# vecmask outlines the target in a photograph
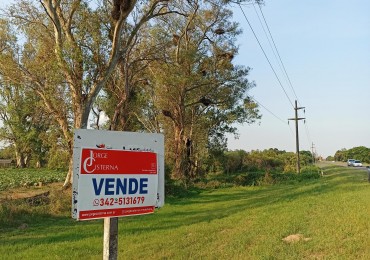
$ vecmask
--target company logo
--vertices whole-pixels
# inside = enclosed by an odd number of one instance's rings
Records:
[[[100,152],[95,152],[92,150],[89,151],[89,156],[84,159],[82,167],[86,173],[90,174],[100,170],[107,171],[115,171],[119,170],[117,165],[105,164],[96,163],[97,160],[101,161],[102,160],[108,159],[108,153]]]
[[[157,158],[156,154],[152,152],[130,151],[106,149],[83,148],[81,152],[80,162],[80,166],[81,174],[151,174],[157,174]]]
[[[83,169],[84,167],[85,172],[89,173],[93,173],[95,171],[95,167],[93,167],[93,164],[95,160],[93,151],[90,151],[90,157],[88,157],[84,160],[83,165]]]

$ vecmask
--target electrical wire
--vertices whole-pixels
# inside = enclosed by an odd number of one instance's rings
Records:
[[[279,78],[276,72],[271,63],[271,62],[262,46],[256,34],[243,9],[241,5],[238,3],[239,6],[243,14],[243,15],[247,22],[251,30],[259,45],[262,51],[270,66],[275,76],[278,81],[280,86],[285,94],[285,95],[289,101],[292,107],[294,108],[294,106],[286,91]]]
[[[253,6],[259,20],[267,38],[270,46],[273,51],[275,58],[279,61],[278,63],[280,67],[284,73],[293,93],[295,97],[299,104],[299,99],[296,93],[292,83],[288,74],[285,66],[277,47],[273,36],[272,35],[270,28],[268,24],[265,16],[259,3],[257,3],[259,7],[260,12],[264,21],[264,23],[268,31],[270,37],[268,37],[265,28],[262,24],[262,23],[254,4]],[[305,121],[305,129],[307,140],[310,146],[311,142],[312,143],[307,122]],[[272,41],[274,48],[272,48],[271,44],[271,40]]]
[[[278,61],[278,63],[285,76],[294,95],[298,103],[300,103],[297,95],[286,69],[273,37],[271,31],[261,7],[259,3],[258,4],[259,8],[265,24],[268,31],[269,37],[266,31],[259,16],[254,4],[253,5],[254,8],[259,20],[262,27],[268,40],[270,47],[274,53],[275,57]],[[240,3],[237,3],[252,32],[258,43],[273,72],[280,85],[286,96],[293,108],[295,108],[276,72],[272,65],[272,64],[260,42],[255,32]],[[280,121],[284,123],[286,122],[277,116],[259,102],[256,99],[252,98],[256,103],[262,107]],[[312,144],[309,132],[307,123],[305,121],[305,126],[307,141]],[[294,135],[293,131],[288,123],[291,133]],[[273,43],[274,49],[272,46]],[[271,43],[272,40],[272,45]]]
[[[287,124],[288,125],[290,130],[293,135],[294,135],[293,131],[290,126],[289,123],[288,123],[279,117],[266,107],[258,101],[253,97],[249,96],[249,98],[250,98],[260,106],[263,108],[273,116],[284,124]]]
[[[280,121],[284,123],[285,124],[287,123],[279,117],[263,105],[254,98],[253,97],[249,97],[260,106],[262,107],[272,115]]]
[[[253,7],[257,16],[261,26],[268,41],[270,47],[275,57],[275,58],[278,62],[278,64],[282,72],[284,73],[283,68],[280,61],[279,60],[278,54],[276,52],[275,48],[273,48],[271,40],[273,38],[269,37],[264,25],[263,24],[260,15],[259,15],[255,6],[255,4],[253,4]]]
[[[286,77],[288,80],[290,86],[292,90],[294,95],[299,103],[300,103],[295,91],[295,90],[288,74],[286,69],[279,52],[276,45],[273,37],[269,26],[268,25],[267,21],[263,12],[260,4],[258,3],[259,8],[266,26],[268,30],[270,36],[274,46],[277,54],[279,58],[280,62],[285,73]],[[253,6],[255,6],[254,4]]]

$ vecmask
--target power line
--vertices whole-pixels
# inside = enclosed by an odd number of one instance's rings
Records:
[[[294,106],[286,91],[281,82],[278,76],[269,59],[258,38],[246,15],[240,3],[238,3],[239,6],[243,14],[243,15],[247,22],[251,30],[259,45],[262,51],[270,66],[274,74],[278,81],[280,86],[285,94],[291,105],[294,109]]]
[[[271,32],[264,14],[262,10],[261,5],[258,3],[259,8],[266,26],[267,28],[272,41],[279,59],[284,71],[287,78],[290,86],[292,90],[295,97],[298,101],[299,103],[299,100],[294,89],[293,84],[292,84],[289,76],[287,72],[284,64],[281,58],[280,54],[278,50]]]
[[[276,72],[272,65],[255,32],[244,11],[240,3],[238,3],[239,7],[242,11],[243,15],[247,22],[262,51],[279,83],[290,103],[297,113],[299,109],[303,109],[303,107],[297,108],[297,104],[299,100],[296,93],[292,83],[288,74],[277,47],[273,37],[271,31],[261,7],[259,3],[258,4],[259,8],[265,24],[264,26],[254,4],[253,6],[261,25],[269,44],[272,51],[275,57],[278,62],[279,66],[286,78],[287,82],[291,89],[295,97],[296,97],[295,106],[294,106],[287,93]],[[255,100],[259,105],[266,109],[266,110],[280,121],[285,122],[278,117],[273,113],[261,104]],[[305,123],[306,135],[310,144],[311,140],[306,122]],[[296,113],[296,128],[298,128],[298,120],[304,119],[306,118],[298,118],[298,115]],[[299,140],[296,140],[297,144],[297,148],[299,152]],[[299,161],[297,164],[297,171],[300,171]],[[296,129],[296,139],[298,139],[298,129]],[[268,33],[268,35],[265,29],[265,25],[268,31]],[[293,135],[293,130],[289,127]],[[273,43],[274,49],[272,46]],[[271,43],[272,40],[272,45]]]
[[[254,98],[250,96],[248,97],[250,98],[260,106],[262,107],[273,116],[284,124],[286,124],[288,125],[292,135],[294,135],[293,131],[290,126],[289,123],[287,124],[286,121],[283,120],[279,117],[266,107],[262,104],[259,102]]]
[[[270,45],[271,49],[272,49],[275,56],[280,62],[278,62],[280,67],[285,74],[285,75],[293,93],[297,100],[299,104],[300,103],[292,83],[286,69],[277,47],[273,36],[272,35],[270,28],[268,24],[265,16],[259,3],[257,3],[259,7],[262,16],[266,27],[268,30],[270,37],[268,37],[265,29],[262,23],[254,4],[253,6],[263,29]],[[309,144],[312,143],[307,123],[305,119],[305,127],[307,139]],[[271,45],[270,38],[274,46],[274,50]]]
[[[273,47],[270,39],[272,37],[269,37],[267,33],[264,25],[263,24],[259,14],[258,13],[256,8],[254,4],[253,3],[253,7],[257,16],[261,26],[268,41],[270,47],[275,57],[278,62],[278,64],[281,70],[283,71],[283,69],[278,57],[276,51]]]
[[[272,112],[267,108],[255,99],[256,98],[250,97],[252,99],[260,106],[262,107],[272,115],[280,121],[284,123],[285,124],[287,123],[275,114]]]

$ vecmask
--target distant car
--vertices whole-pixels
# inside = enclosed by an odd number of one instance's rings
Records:
[[[355,160],[352,165],[355,167],[362,167],[363,166],[361,162],[362,161],[356,160]]]
[[[353,166],[353,163],[357,160],[353,159],[348,159],[347,162],[347,166]]]

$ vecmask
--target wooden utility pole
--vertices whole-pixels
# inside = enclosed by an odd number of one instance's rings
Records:
[[[311,151],[312,149],[312,154],[313,164],[315,164],[315,155],[314,150],[315,146],[314,148],[314,144],[312,141]]]
[[[298,107],[297,104],[297,100],[295,100],[295,117],[293,118],[287,119],[289,120],[293,120],[295,121],[296,135],[296,148],[297,164],[297,173],[300,173],[300,163],[299,146],[299,136],[298,125],[298,121],[301,120],[306,119],[304,118],[299,118],[298,115],[298,110],[303,109],[305,108],[303,107]]]

